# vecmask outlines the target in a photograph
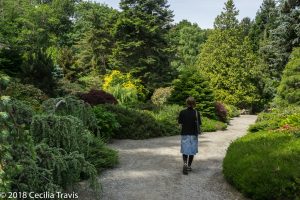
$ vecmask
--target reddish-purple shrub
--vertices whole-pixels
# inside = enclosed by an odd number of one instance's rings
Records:
[[[86,102],[93,106],[101,104],[116,104],[118,103],[115,97],[112,95],[102,90],[95,90],[93,89],[88,92],[89,93],[84,93],[79,95],[80,99],[81,99]]]
[[[215,104],[215,108],[216,114],[219,120],[223,122],[228,122],[227,111],[224,105],[220,102],[216,102]]]

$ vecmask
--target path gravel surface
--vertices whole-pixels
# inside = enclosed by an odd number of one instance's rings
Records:
[[[144,140],[115,140],[110,146],[119,151],[120,163],[115,169],[105,171],[99,178],[103,189],[100,199],[107,200],[245,200],[245,198],[225,181],[222,172],[222,162],[228,147],[231,142],[244,135],[249,125],[255,122],[257,116],[249,115],[244,115],[238,118],[234,118],[226,131],[219,131],[211,133],[204,133],[199,138],[199,152],[196,156],[192,165],[193,171],[186,176],[182,174],[182,158],[180,152],[180,136],[167,137]],[[92,198],[85,195],[87,200]]]

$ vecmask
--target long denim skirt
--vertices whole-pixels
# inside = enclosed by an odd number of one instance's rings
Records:
[[[194,135],[182,135],[181,138],[181,153],[187,155],[196,155],[197,152],[198,154],[198,136]]]

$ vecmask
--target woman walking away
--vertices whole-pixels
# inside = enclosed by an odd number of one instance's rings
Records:
[[[187,108],[181,111],[179,115],[178,122],[181,126],[181,152],[183,156],[183,174],[186,175],[189,173],[187,172],[192,170],[191,166],[194,156],[198,151],[198,134],[200,133],[201,119],[199,112],[195,109],[196,103],[195,99],[192,97],[188,97],[186,101],[187,107]]]

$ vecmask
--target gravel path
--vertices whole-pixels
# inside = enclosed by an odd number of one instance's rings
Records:
[[[102,199],[105,200],[245,200],[245,198],[228,184],[225,181],[222,174],[222,161],[225,155],[227,148],[232,141],[244,135],[249,125],[256,121],[256,116],[245,115],[231,120],[231,124],[226,131],[220,131],[212,133],[205,133],[199,137],[199,152],[196,156],[192,165],[193,171],[187,176],[182,174],[182,160],[180,152],[180,136],[169,137],[135,141],[131,140],[118,140],[114,141],[111,147],[119,151],[120,163],[115,169],[105,171],[99,178],[103,188]]]

